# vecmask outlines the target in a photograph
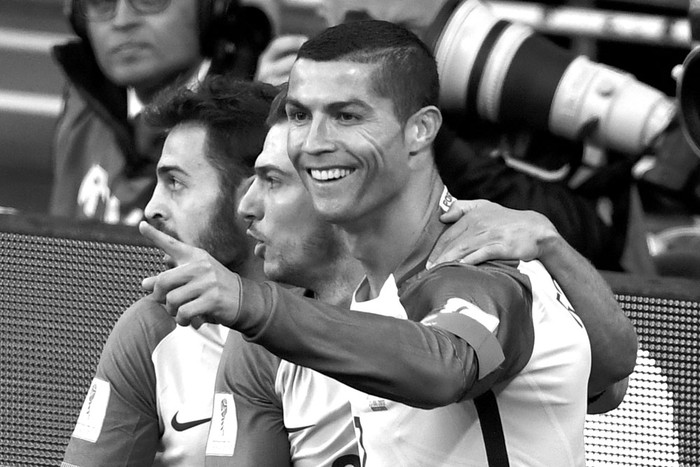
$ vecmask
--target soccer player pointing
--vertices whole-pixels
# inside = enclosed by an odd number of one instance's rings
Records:
[[[559,288],[539,262],[485,263],[476,267],[453,262],[424,271],[430,251],[445,227],[439,220],[447,197],[432,157],[432,143],[442,121],[437,107],[438,81],[434,58],[422,42],[410,32],[389,22],[369,21],[341,25],[327,30],[302,46],[290,77],[287,111],[290,123],[288,152],[320,215],[345,231],[352,255],[361,262],[367,276],[355,291],[351,311],[303,298],[273,284],[251,282],[237,276],[224,287],[209,288],[206,282],[222,273],[215,264],[189,257],[190,251],[175,252],[179,264],[194,260],[143,284],[154,291],[154,298],[170,305],[180,324],[199,316],[233,328],[286,360],[315,369],[346,384],[363,465],[486,465],[494,459],[508,459],[512,465],[584,465],[583,430],[591,356],[587,333]],[[211,428],[225,425],[214,419]]]

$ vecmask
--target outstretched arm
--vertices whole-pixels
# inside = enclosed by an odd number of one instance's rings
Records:
[[[592,358],[592,368],[589,380],[589,395],[596,403],[589,406],[589,411],[607,411],[619,405],[626,390],[626,378],[634,369],[637,351],[637,336],[632,324],[619,306],[609,286],[591,263],[566,242],[547,218],[538,212],[513,210],[485,200],[457,201],[442,218],[444,223],[456,222],[439,240],[429,259],[428,266],[452,260],[475,264],[488,260],[501,259],[540,260],[559,284],[585,325],[591,342]]]
[[[143,281],[142,286],[152,292],[151,299],[163,305],[180,325],[196,325],[203,320],[224,325],[238,331],[251,341],[263,346],[282,359],[314,369],[361,391],[421,408],[434,408],[477,396],[496,383],[509,379],[527,363],[535,338],[531,319],[528,282],[516,269],[497,265],[482,267],[449,265],[431,274],[433,281],[418,281],[419,287],[411,287],[404,318],[346,309],[303,297],[271,282],[258,283],[243,278],[227,269],[203,250],[185,244],[143,222],[139,226],[141,232],[170,257],[175,267]],[[452,297],[492,317],[483,322],[460,312],[439,312],[452,309]]]

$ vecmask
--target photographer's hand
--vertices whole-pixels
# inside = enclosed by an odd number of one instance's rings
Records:
[[[288,81],[290,71],[300,47],[308,38],[302,35],[285,35],[273,39],[266,49],[262,53],[258,61],[258,65],[255,80],[265,82],[276,86]]]

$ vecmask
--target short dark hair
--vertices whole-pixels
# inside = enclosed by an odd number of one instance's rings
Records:
[[[390,22],[375,20],[364,20],[343,23],[325,30],[303,44],[296,57],[322,62],[331,61],[347,61],[380,65],[373,76],[373,89],[378,95],[389,98],[393,101],[396,115],[403,123],[420,108],[431,105],[438,106],[439,90],[439,82],[436,61],[431,51],[419,37],[404,27]]]
[[[265,120],[268,114],[271,102],[278,92],[278,88],[264,83],[238,80],[225,75],[209,75],[192,89],[180,87],[168,89],[160,93],[146,109],[145,117],[150,124],[168,131],[181,123],[191,123],[200,124],[207,129],[207,158],[219,173],[225,189],[236,189],[244,178],[252,175],[255,160],[261,151],[267,131]]]

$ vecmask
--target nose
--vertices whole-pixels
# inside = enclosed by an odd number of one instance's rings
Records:
[[[163,196],[161,192],[162,190],[159,188],[160,184],[158,184],[154,190],[153,194],[151,198],[147,204],[144,210],[144,215],[148,221],[163,220],[167,217],[167,210],[166,205],[163,201]]]
[[[256,175],[241,199],[238,206],[238,214],[245,222],[249,224],[256,220],[260,220],[264,215],[264,211],[262,199],[260,191],[260,183],[259,179]]]
[[[312,120],[310,124],[307,127],[307,131],[303,138],[303,142],[301,148],[304,153],[315,155],[334,150],[333,149],[333,140],[330,138],[331,130],[328,120],[325,118],[320,117]]]
[[[135,22],[140,15],[129,3],[129,0],[117,0],[115,7],[115,12],[114,16],[112,20],[112,24],[117,27],[125,27],[130,25]]]

